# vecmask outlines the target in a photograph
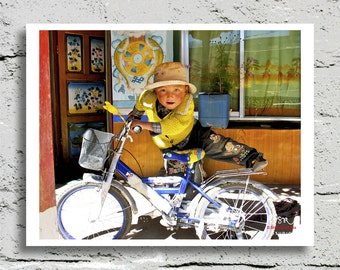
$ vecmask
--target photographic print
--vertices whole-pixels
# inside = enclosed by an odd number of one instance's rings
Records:
[[[35,134],[45,135],[44,130],[51,130],[50,143],[40,145],[38,149],[28,148],[29,161],[27,175],[27,208],[31,214],[27,218],[27,245],[32,246],[308,246],[314,245],[313,157],[313,25],[251,25],[102,25],[102,29],[77,24],[68,26],[73,35],[67,36],[66,51],[76,55],[78,60],[68,64],[68,72],[85,72],[72,74],[71,78],[61,74],[50,80],[48,76],[39,78],[39,68],[28,70],[27,84],[33,95],[27,95],[28,136]],[[39,45],[40,54],[50,55],[51,44],[59,41],[50,37],[63,36],[65,25],[34,25],[27,26],[28,46],[29,59],[38,59],[36,47],[44,36],[48,39],[48,46]],[[39,99],[52,107],[38,112],[36,103]],[[49,58],[51,66],[56,67],[66,59]],[[53,198],[43,199],[45,189],[53,189]],[[58,149],[53,155],[37,153],[37,149],[45,153],[45,149]],[[80,150],[89,167],[76,160]],[[91,63],[91,70],[84,70],[78,62]],[[47,219],[44,212],[52,208],[55,214]],[[102,69],[102,63],[111,63],[111,69]],[[51,119],[44,121],[40,115],[51,115]],[[42,166],[41,160],[49,160],[51,164]],[[34,135],[31,145],[40,144]],[[39,131],[33,123],[41,121]],[[106,46],[107,54],[100,53]],[[52,178],[54,183],[47,182]]]

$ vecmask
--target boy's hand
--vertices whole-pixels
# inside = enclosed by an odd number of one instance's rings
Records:
[[[152,127],[150,122],[146,122],[136,119],[134,119],[131,124],[131,128],[133,128],[137,126],[141,127],[144,131],[144,129],[148,130],[152,130]]]

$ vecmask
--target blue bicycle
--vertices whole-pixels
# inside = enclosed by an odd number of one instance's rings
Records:
[[[131,229],[132,214],[138,214],[138,206],[135,199],[129,190],[133,189],[146,198],[159,212],[162,217],[161,223],[170,229],[185,228],[194,228],[198,238],[203,240],[208,239],[224,240],[235,239],[271,239],[274,233],[277,219],[276,211],[273,202],[279,198],[264,185],[250,179],[251,174],[264,174],[264,172],[255,172],[250,169],[240,169],[217,171],[210,177],[199,184],[192,180],[194,171],[194,164],[204,158],[204,151],[200,149],[194,149],[184,152],[171,152],[163,155],[164,159],[181,161],[187,164],[185,176],[175,176],[171,175],[148,177],[141,177],[120,159],[127,139],[133,140],[129,132],[137,133],[141,130],[131,130],[131,120],[125,120],[116,110],[115,114],[121,116],[124,121],[121,131],[117,135],[92,129],[88,130],[84,133],[79,163],[84,168],[103,172],[99,174],[84,174],[83,180],[71,185],[58,199],[57,203],[58,225],[60,233],[67,239],[124,239]],[[186,193],[190,185],[197,193],[192,200],[186,200]]]

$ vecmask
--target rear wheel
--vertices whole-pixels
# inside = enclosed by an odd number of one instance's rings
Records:
[[[101,183],[80,181],[64,193],[58,201],[57,206],[58,224],[59,230],[63,237],[67,239],[116,239],[123,238],[129,232],[131,225],[132,217],[130,205],[123,195],[117,190],[111,187],[104,203],[103,207],[101,207]]]
[[[258,240],[271,239],[275,231],[276,219],[276,213],[274,205],[269,196],[261,190],[249,184],[245,192],[245,183],[227,183],[213,188],[206,193],[216,202],[222,207],[218,207],[203,197],[198,204],[195,216],[201,219],[201,223],[196,228],[197,234],[203,239],[215,239],[219,240],[234,239]]]

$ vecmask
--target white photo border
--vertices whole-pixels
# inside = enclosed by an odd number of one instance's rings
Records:
[[[27,74],[26,83],[26,109],[26,181],[26,246],[33,246],[314,246],[314,240],[314,67],[314,24],[308,24],[181,24],[26,24],[26,38],[27,53],[26,70]],[[39,144],[39,31],[46,30],[146,30],[221,30],[225,29],[232,30],[301,30],[301,36],[301,221],[300,231],[293,240],[243,241],[217,241],[183,240],[168,241],[164,240],[122,240],[100,241],[52,239],[39,239],[39,152],[37,148]]]

